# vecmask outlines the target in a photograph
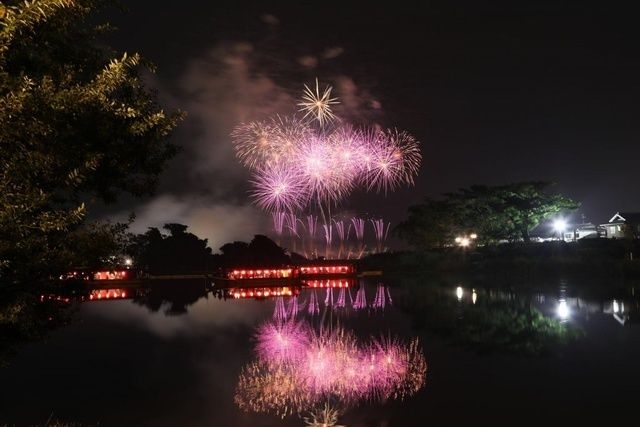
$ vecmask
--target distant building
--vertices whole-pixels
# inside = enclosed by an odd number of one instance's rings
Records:
[[[587,239],[596,238],[606,237],[606,231],[604,227],[590,223],[583,223],[578,225],[572,230],[564,233],[564,241],[575,241],[583,239]]]
[[[640,238],[640,212],[617,212],[607,223],[599,225],[606,230],[606,237],[611,238],[621,238],[633,236],[633,238]]]

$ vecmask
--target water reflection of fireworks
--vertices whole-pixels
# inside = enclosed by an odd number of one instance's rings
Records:
[[[259,358],[242,369],[234,400],[241,409],[272,413],[282,416],[299,413],[330,399],[338,400],[343,404],[356,404],[361,401],[382,401],[410,396],[422,388],[425,382],[426,361],[417,338],[404,345],[398,338],[384,338],[376,339],[365,345],[359,344],[353,332],[339,326],[314,332],[305,322],[291,320],[283,322],[266,322],[258,328],[258,343],[256,347]]]
[[[296,298],[276,298],[273,319],[262,324],[256,329],[255,338],[256,359],[242,368],[233,401],[243,410],[274,414],[280,416],[310,414],[303,419],[308,426],[338,426],[338,415],[349,406],[355,406],[364,401],[381,402],[391,399],[403,399],[417,393],[425,385],[427,364],[417,337],[405,342],[391,335],[374,338],[366,342],[359,341],[354,332],[323,317],[318,330],[304,316],[311,320],[319,312],[321,303],[315,288],[310,290],[307,306]],[[382,309],[392,301],[387,286],[377,283],[375,298],[368,305],[363,282],[354,301],[349,293],[350,307],[356,310],[367,307]],[[341,313],[346,309],[347,289],[335,289],[339,293],[336,299],[332,288],[327,288],[324,307],[325,313],[337,310]]]

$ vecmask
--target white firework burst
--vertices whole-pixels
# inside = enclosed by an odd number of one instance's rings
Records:
[[[327,122],[336,118],[331,109],[331,105],[338,104],[337,98],[332,98],[331,95],[332,87],[327,85],[321,95],[318,79],[316,77],[315,91],[305,84],[305,89],[302,97],[302,101],[298,103],[301,111],[305,112],[304,118],[312,115],[319,123],[322,127]]]

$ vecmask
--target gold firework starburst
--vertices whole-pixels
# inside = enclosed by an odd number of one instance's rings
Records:
[[[326,121],[332,120],[336,117],[331,110],[331,105],[338,104],[337,98],[332,98],[331,95],[332,87],[330,86],[325,87],[324,92],[320,93],[318,80],[316,77],[315,91],[305,84],[305,89],[302,97],[302,101],[298,103],[300,110],[305,112],[305,118],[308,116],[313,116],[317,119],[322,127]]]
[[[329,403],[325,403],[324,407],[314,410],[310,411],[310,417],[305,417],[304,419],[306,426],[311,427],[346,427],[346,426],[337,424],[339,414],[339,410],[334,408],[329,405]]]

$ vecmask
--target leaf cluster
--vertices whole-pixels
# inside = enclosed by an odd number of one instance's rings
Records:
[[[554,183],[541,181],[515,183],[499,186],[474,186],[451,193],[445,193],[441,199],[425,198],[423,203],[410,206],[408,212],[408,218],[397,226],[393,232],[415,247],[442,248],[451,245],[456,236],[477,234],[479,244],[489,244],[501,241],[529,241],[531,231],[543,221],[556,214],[577,209],[580,204],[557,193],[548,192],[548,188]]]
[[[158,103],[155,92],[146,86],[142,74],[153,69],[138,53],[117,53],[100,44],[100,37],[109,24],[90,24],[93,14],[109,3],[101,0],[25,0],[0,2],[0,278],[25,267],[18,260],[29,260],[35,266],[48,262],[49,252],[55,249],[70,231],[82,223],[87,213],[87,202],[97,200],[112,202],[123,192],[138,196],[154,194],[160,174],[179,148],[168,139],[184,115],[181,111],[166,113]]]

